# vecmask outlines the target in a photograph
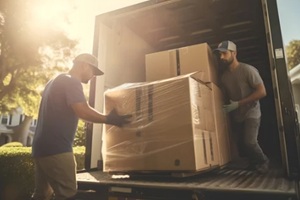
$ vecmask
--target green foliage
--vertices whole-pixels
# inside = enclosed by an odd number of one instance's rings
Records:
[[[288,64],[288,68],[289,70],[293,68],[299,64],[300,64],[300,40],[291,40],[286,48],[287,60]]]
[[[30,194],[33,190],[32,188],[34,184],[34,173],[33,169],[34,169],[32,160],[30,155],[32,149],[24,147],[0,147],[0,188],[3,188],[1,199],[22,199],[20,198],[26,199]]]
[[[76,159],[77,165],[77,170],[81,170],[84,169],[85,157],[85,146],[75,146],[77,147],[73,147],[74,154]]]
[[[9,142],[11,143],[7,143],[1,146],[0,148],[7,147],[23,147],[23,144],[19,142]]]
[[[0,199],[11,199],[20,200],[29,199],[34,189],[34,167],[33,160],[31,156],[31,147],[1,147],[0,150]],[[77,147],[73,149],[77,164],[77,169],[84,169],[84,161],[85,147]]]
[[[67,70],[67,64],[73,56],[77,42],[68,38],[67,34],[50,19],[48,21],[38,21],[43,19],[35,15],[38,10],[38,6],[46,2],[37,0],[10,0],[8,1],[0,1],[0,92],[0,112],[5,113],[16,107],[22,107],[25,115],[32,116],[36,116],[38,110],[40,98],[40,93],[47,81],[52,77],[59,72]],[[58,14],[60,17],[58,21],[67,23],[66,13],[63,12]],[[71,4],[68,8],[72,8]]]
[[[79,120],[79,121],[76,133],[74,140],[73,146],[85,146],[86,142],[85,127],[85,122],[81,120]]]

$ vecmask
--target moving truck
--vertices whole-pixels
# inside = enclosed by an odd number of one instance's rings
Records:
[[[264,81],[267,92],[267,96],[261,100],[262,120],[259,136],[259,143],[271,161],[271,168],[267,174],[260,174],[239,168],[222,167],[203,174],[187,177],[178,177],[163,173],[159,174],[129,175],[113,175],[103,171],[102,144],[102,124],[88,125],[86,131],[86,147],[85,170],[77,173],[77,178],[79,190],[88,199],[195,199],[298,199],[299,181],[299,128],[292,87],[288,75],[276,0],[151,0],[96,16],[95,26],[93,54],[99,58],[100,67],[104,74],[91,82],[89,103],[101,112],[104,108],[104,92],[111,88],[127,83],[146,82],[145,56],[150,54],[171,49],[175,49],[202,43],[207,43],[212,49],[216,48],[219,42],[225,40],[231,40],[237,44],[238,50],[238,59],[243,62],[251,64],[257,68]]]

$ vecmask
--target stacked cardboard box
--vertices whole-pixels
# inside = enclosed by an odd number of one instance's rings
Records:
[[[226,116],[222,109],[223,102],[222,93],[216,85],[217,79],[215,64],[208,44],[201,44],[179,49],[146,55],[146,77],[149,82],[123,85],[105,92],[105,112],[109,113],[115,107],[119,114],[133,114],[132,123],[122,128],[106,125],[104,126],[103,143],[103,151],[104,171],[114,172],[123,171],[201,171],[209,169],[215,166],[223,165],[230,161],[230,149]],[[174,60],[171,55],[177,50],[177,64],[173,65]]]
[[[213,93],[220,93],[217,89],[198,81],[200,73],[196,73],[192,75],[186,75],[160,81],[141,84],[124,85],[105,92],[105,110],[107,113],[115,107],[120,114],[133,114],[132,122],[128,125],[122,128],[106,125],[104,135],[105,135],[104,146],[104,171],[182,171],[196,171],[208,169],[213,165],[218,165],[219,159],[217,145],[213,143],[212,137],[216,136],[214,131],[213,114],[214,113],[212,103]]]
[[[145,59],[146,61],[146,81],[153,81],[165,79],[173,77],[180,75],[188,74],[197,71],[201,74],[201,80],[205,82],[212,82],[216,84],[218,83],[217,71],[216,67],[216,62],[211,50],[207,43],[203,43],[201,44],[193,45],[176,49],[169,50],[147,54]]]
[[[206,43],[203,43],[175,49],[153,53],[146,55],[146,81],[155,81],[190,73],[197,71],[199,80],[205,83],[211,83],[211,87],[215,90],[219,90],[217,84],[218,86],[219,81],[216,58],[214,57],[210,46]],[[214,118],[211,118],[210,123],[214,123],[214,129],[209,130],[213,135],[212,137],[214,142],[217,141],[217,145],[219,149],[219,165],[224,165],[231,160],[230,152],[230,148],[228,121],[227,116],[222,112],[223,98],[221,92],[217,93],[213,93],[212,104],[209,106],[213,108],[213,102],[215,105],[213,113]]]

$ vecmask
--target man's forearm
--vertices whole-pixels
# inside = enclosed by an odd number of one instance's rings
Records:
[[[258,86],[257,86],[256,90],[250,95],[247,97],[239,101],[237,102],[239,102],[239,106],[249,104],[247,103],[251,103],[260,99],[266,96],[266,92],[265,88],[263,84],[262,84]]]
[[[91,122],[94,123],[106,123],[106,116],[101,113],[87,104],[88,103],[75,103],[77,104],[73,104],[72,107],[77,116],[81,119],[85,121]]]
[[[84,112],[80,118],[86,121],[94,123],[106,123],[106,116],[102,114],[96,110],[89,106],[89,109],[88,109]]]

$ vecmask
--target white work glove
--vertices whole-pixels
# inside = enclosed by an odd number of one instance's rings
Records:
[[[230,111],[236,110],[239,106],[239,105],[238,101],[234,101],[230,100],[230,104],[224,105],[223,106],[223,110],[227,113],[232,112]]]

